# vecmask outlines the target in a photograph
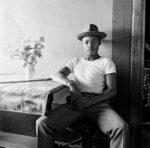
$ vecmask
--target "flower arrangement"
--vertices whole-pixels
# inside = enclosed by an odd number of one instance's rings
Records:
[[[43,43],[44,41],[44,37],[39,37],[38,40],[31,41],[33,40],[27,39],[23,40],[17,47],[18,48],[12,49],[10,50],[11,54],[11,57],[17,57],[21,60],[23,61],[23,67],[25,67],[28,65],[26,64],[31,64],[32,66],[36,66],[35,65],[37,62],[37,58],[40,58],[42,56],[42,52],[41,51],[44,47]]]

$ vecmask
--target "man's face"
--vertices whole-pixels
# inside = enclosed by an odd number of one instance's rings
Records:
[[[99,46],[101,42],[100,41],[98,37],[94,36],[86,36],[88,37],[84,37],[82,40],[83,48],[85,51],[87,53],[91,55],[97,54],[98,52]]]

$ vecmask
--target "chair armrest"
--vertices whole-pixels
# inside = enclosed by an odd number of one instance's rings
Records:
[[[55,108],[55,106],[60,105],[66,103],[66,97],[67,97],[69,93],[69,89],[65,86],[62,87],[56,91],[53,92],[49,94],[47,99],[46,102],[45,110],[43,114],[46,115],[48,115],[53,108]]]

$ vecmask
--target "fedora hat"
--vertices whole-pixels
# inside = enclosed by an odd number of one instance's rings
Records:
[[[102,32],[99,31],[98,27],[94,24],[90,24],[88,25],[83,29],[82,33],[78,34],[77,37],[80,41],[81,41],[83,37],[90,36],[95,36],[99,37],[100,40],[104,39],[107,35],[106,33]]]

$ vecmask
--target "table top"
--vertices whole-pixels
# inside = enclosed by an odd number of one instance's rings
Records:
[[[37,79],[39,80],[23,81],[12,81],[4,82],[0,82],[0,91],[2,94],[17,95],[26,95],[31,96],[41,94],[39,95],[47,93],[48,94],[53,93],[64,87],[62,84],[58,83],[55,82],[49,79],[50,80],[44,79]]]
[[[45,111],[45,107],[47,100],[49,94],[52,94],[57,92],[64,88],[65,88],[65,86],[59,83],[57,83],[51,80],[37,79],[39,80],[29,81],[12,81],[0,83],[0,110],[11,111],[23,112],[27,113],[38,114],[42,115]]]

